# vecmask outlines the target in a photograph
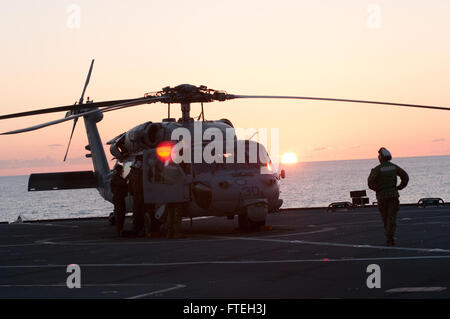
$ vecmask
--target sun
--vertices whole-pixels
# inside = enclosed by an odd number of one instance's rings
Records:
[[[288,153],[283,154],[281,162],[284,164],[292,164],[297,163],[297,158],[296,154],[295,154],[291,152],[286,152]]]

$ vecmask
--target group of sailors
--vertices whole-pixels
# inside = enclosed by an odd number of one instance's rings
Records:
[[[129,174],[124,178],[124,170],[122,165],[116,164],[112,172],[110,187],[113,195],[112,200],[114,207],[114,215],[117,232],[117,236],[122,237],[127,237],[134,236],[141,237],[145,236],[150,237],[160,237],[165,234],[168,238],[178,238],[182,237],[181,231],[182,211],[182,206],[177,204],[167,204],[165,218],[165,223],[158,220],[155,215],[157,207],[153,204],[146,204],[144,200],[142,160],[138,159],[132,165]],[[133,201],[133,230],[124,230],[126,210],[126,198],[129,193],[132,197]]]

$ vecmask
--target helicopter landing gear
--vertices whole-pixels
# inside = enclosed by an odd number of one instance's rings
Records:
[[[256,221],[249,218],[247,211],[246,213],[240,214],[238,216],[238,222],[239,228],[237,229],[248,232],[255,231],[259,231],[266,226],[266,219]]]
[[[182,220],[184,212],[184,208],[183,204],[175,203],[170,203],[163,206],[165,211],[162,216],[160,216],[158,221],[161,228],[161,235],[165,235],[168,239],[177,238],[185,238],[182,232],[181,228]],[[155,214],[158,215],[158,212]]]
[[[268,208],[266,202],[256,202],[247,206],[245,209],[245,211],[238,215],[239,229],[245,231],[258,231],[263,230],[266,225],[266,219],[268,212]]]
[[[157,238],[161,237],[161,222],[155,217],[156,211],[153,207],[144,216],[144,230],[147,238]]]
[[[109,215],[108,220],[111,226],[114,226],[116,222],[115,217],[114,211],[113,213],[112,211]]]
[[[263,227],[266,225],[266,220],[260,221],[253,221],[249,219],[247,213],[243,213],[245,214],[239,214],[238,217],[239,230],[246,231],[258,231]]]

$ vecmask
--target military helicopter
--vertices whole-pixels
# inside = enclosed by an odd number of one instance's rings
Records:
[[[360,103],[421,108],[441,110],[450,110],[446,107],[347,99],[295,96],[251,95],[237,95],[201,86],[186,84],[170,87],[137,98],[97,102],[89,101],[84,102],[84,95],[90,79],[94,63],[92,60],[80,99],[77,104],[36,110],[0,116],[0,120],[43,114],[68,111],[64,118],[25,128],[2,133],[0,135],[16,134],[40,129],[68,121],[74,121],[64,159],[66,160],[75,127],[79,118],[83,117],[89,144],[84,148],[89,152],[86,156],[92,159],[94,171],[33,174],[29,177],[28,191],[36,191],[89,188],[96,188],[104,199],[111,202],[112,196],[110,189],[111,172],[96,124],[101,121],[104,113],[145,104],[163,103],[168,105],[168,117],[159,122],[145,122],[119,135],[107,142],[115,159],[124,166],[125,172],[138,160],[142,160],[144,197],[146,204],[153,204],[158,207],[157,218],[162,218],[167,204],[183,204],[183,217],[218,216],[233,219],[237,214],[240,227],[246,228],[264,225],[268,214],[279,210],[283,202],[280,198],[280,181],[284,176],[284,171],[279,172],[272,169],[270,157],[263,145],[251,140],[237,140],[231,120],[223,119],[213,121],[205,120],[203,104],[212,102],[243,98],[270,99],[292,99]],[[199,133],[201,137],[208,131],[215,131],[209,142],[191,140],[182,134],[173,134],[181,131],[192,137]],[[191,103],[200,103],[202,112],[196,120],[190,116]],[[182,115],[178,120],[170,116],[171,104],[180,104]],[[213,139],[214,134],[215,147],[209,149],[214,161],[207,161],[201,156]],[[222,140],[215,138],[219,135],[226,136],[231,132],[231,136],[221,148]],[[127,211],[131,211],[133,198],[129,197],[127,201]],[[257,156],[252,158],[251,150],[256,150]],[[240,149],[242,154],[241,161],[237,160]],[[200,159],[195,160],[196,154],[200,154]]]

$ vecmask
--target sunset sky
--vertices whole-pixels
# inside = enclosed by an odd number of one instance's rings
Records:
[[[87,95],[96,101],[140,97],[145,93],[184,83],[202,85],[236,94],[295,95],[373,100],[435,105],[450,107],[450,0],[366,1],[362,0],[222,1],[98,1],[29,0],[0,2],[1,57],[0,62],[1,114],[5,114],[74,103],[79,98],[92,57],[96,60]],[[355,159],[376,157],[378,148],[385,145],[395,157],[439,155],[450,155],[450,112],[347,103],[268,100],[235,100],[206,104],[206,119],[228,118],[239,128],[280,128],[280,153],[293,152],[300,161]],[[42,172],[92,169],[91,161],[84,158],[87,141],[83,121],[79,121],[67,163],[62,163],[72,124],[68,122],[40,130],[13,136],[0,136],[0,176]],[[98,127],[104,142],[145,121],[158,121],[166,116],[167,108],[159,103],[108,113]],[[63,117],[64,113],[45,115],[0,121],[0,132],[16,129]],[[199,105],[192,105],[194,115],[200,113]],[[178,118],[180,114],[178,107],[173,109]],[[81,17],[77,25],[77,9]]]

